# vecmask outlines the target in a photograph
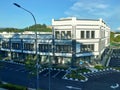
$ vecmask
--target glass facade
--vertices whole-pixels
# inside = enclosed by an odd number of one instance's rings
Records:
[[[12,43],[12,49],[19,49],[20,51],[21,47],[20,43]]]
[[[72,48],[71,45],[56,45],[56,49],[55,52],[60,53],[71,53]]]
[[[52,50],[52,45],[48,44],[39,44],[39,51],[42,52],[51,52]]]
[[[28,43],[24,43],[24,48],[22,49],[29,51],[34,51],[34,44]]]
[[[10,42],[6,41],[3,41],[2,44],[2,48],[9,49],[10,49]]]
[[[85,45],[81,45],[81,52],[93,52],[94,50],[94,44],[87,44]]]

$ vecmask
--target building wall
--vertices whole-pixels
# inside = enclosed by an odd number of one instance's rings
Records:
[[[58,20],[54,20],[53,18],[52,23],[54,30],[55,38],[60,40],[64,39],[67,40],[71,39],[72,40],[76,40],[76,56],[77,58],[90,56],[93,57],[93,56],[96,57],[100,57],[103,52],[104,52],[105,48],[109,46],[110,42],[110,29],[102,19],[78,19],[75,17],[71,17],[73,18],[63,18]],[[71,33],[71,38],[61,38],[62,36],[65,37],[67,33],[67,31],[70,31]],[[59,36],[59,38],[56,38],[57,35],[56,34],[60,35]],[[87,47],[88,48],[81,48],[83,47]],[[83,49],[88,49],[87,51]],[[60,34],[65,33],[62,35]],[[84,50],[83,52],[82,49]],[[90,49],[91,49],[93,50],[89,50]]]

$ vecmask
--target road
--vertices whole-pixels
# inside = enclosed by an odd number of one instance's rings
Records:
[[[22,85],[27,87],[34,88],[36,87],[36,77],[34,76],[31,77],[29,74],[29,71],[26,70],[24,66],[16,64],[15,64],[4,62],[0,62],[1,63],[3,63],[4,67],[0,70],[0,76],[1,80],[7,82],[15,84]],[[61,78],[52,78],[51,76],[50,81],[51,79],[51,83],[50,87],[51,85],[51,90],[70,90],[65,87],[67,86],[72,86],[80,88],[81,87],[81,83],[79,82],[72,81],[60,79]],[[48,79],[49,81],[48,75],[47,77],[43,76],[40,75],[40,81],[39,79],[40,88],[42,88],[44,90],[48,90],[49,83]]]
[[[60,78],[52,78],[52,75],[50,79],[51,81],[50,90],[114,90],[110,88],[110,86],[115,84],[116,83],[120,84],[120,77],[119,79],[120,73],[118,72],[114,72],[112,73],[111,73],[103,75],[95,76],[91,78],[90,77],[88,81],[83,83],[78,81],[65,80]],[[36,78],[35,76],[31,77],[30,78],[29,71],[27,71],[23,65],[14,64],[5,62],[0,62],[1,63],[3,64],[3,68],[1,69],[0,70],[0,79],[3,81],[15,84],[22,85],[28,87],[35,88],[36,86]],[[50,76],[46,76],[40,75],[40,80],[39,78],[40,84],[40,88],[44,90],[48,90],[49,84],[49,79],[48,77]],[[116,90],[120,90],[120,87],[119,87],[117,88],[116,89]]]

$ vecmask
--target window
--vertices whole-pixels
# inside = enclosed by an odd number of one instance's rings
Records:
[[[24,50],[33,51],[34,49],[34,44],[28,43],[24,43]]]
[[[50,44],[39,44],[39,51],[42,52],[51,52],[52,51],[51,46]]]
[[[86,31],[86,37],[87,39],[90,38],[90,31]]]
[[[72,50],[72,49],[71,45],[68,45],[68,52],[69,54]]]
[[[71,39],[71,31],[67,31],[67,39]]]
[[[71,51],[71,45],[56,45],[56,52],[59,53],[70,53]]]
[[[4,48],[9,49],[10,47],[10,42],[8,42],[4,41],[3,43],[2,41],[2,48]]]
[[[89,52],[94,51],[94,44],[89,44],[85,45],[81,45],[81,52]]]
[[[61,50],[61,46],[60,45],[56,45],[56,52],[60,52]]]
[[[92,51],[94,51],[94,44],[92,44],[90,48],[91,48]]]
[[[12,49],[20,49],[20,43],[12,43]]]
[[[95,31],[91,31],[91,38],[95,38]]]
[[[81,31],[81,38],[84,39],[84,31]]]
[[[65,32],[66,31],[61,31],[61,39],[66,39]]]
[[[71,48],[70,45],[63,45],[63,52],[70,53],[71,50],[69,49]]]
[[[55,37],[56,39],[60,39],[60,35],[59,31],[56,31],[55,33]]]

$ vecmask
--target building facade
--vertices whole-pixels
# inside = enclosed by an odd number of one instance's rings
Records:
[[[78,19],[75,17],[71,17],[73,18],[63,18],[59,20],[54,20],[53,18],[52,23],[54,29],[55,41],[55,42],[59,42],[62,44],[57,46],[62,48],[61,49],[59,53],[60,54],[61,54],[62,51],[63,55],[60,55],[62,56],[71,57],[71,61],[73,65],[77,63],[78,64],[76,65],[81,64],[84,62],[94,62],[96,60],[101,59],[102,55],[106,48],[107,47],[109,46],[110,42],[110,29],[102,19],[95,20],[93,19]],[[65,44],[63,43],[68,42]],[[67,53],[67,54],[65,53],[66,51]],[[70,51],[67,51],[68,50]]]
[[[51,58],[52,63],[55,64],[64,64],[72,66],[83,64],[84,62],[86,63],[90,63],[95,61],[96,60],[100,59],[102,55],[106,48],[107,47],[109,46],[110,42],[110,29],[105,23],[102,19],[95,20],[91,19],[78,19],[74,17],[70,18],[64,18],[57,20],[52,19],[52,26],[53,32],[47,32],[45,33],[41,32],[37,33],[37,53],[39,57],[41,63],[46,63],[48,62],[48,58]],[[26,60],[24,59],[28,56],[26,55],[32,55],[33,60],[34,59],[36,50],[35,47],[35,33],[33,32],[13,33],[10,33],[2,32],[4,33],[0,33],[0,48],[2,55],[2,57],[6,58],[6,57],[12,60]]]
[[[16,33],[12,32],[14,33],[1,32],[3,33],[0,33],[0,51],[3,59],[13,60],[18,61],[22,61],[27,59],[28,57],[28,56],[32,58],[33,59],[35,58],[36,54],[36,46],[35,48],[36,44],[35,46],[36,42],[35,44],[36,38],[36,33],[34,32],[30,32]],[[37,53],[39,57],[39,59],[41,62],[49,56],[52,56],[52,48],[51,50],[52,44],[52,33],[50,32],[40,32],[38,33],[37,31]]]

